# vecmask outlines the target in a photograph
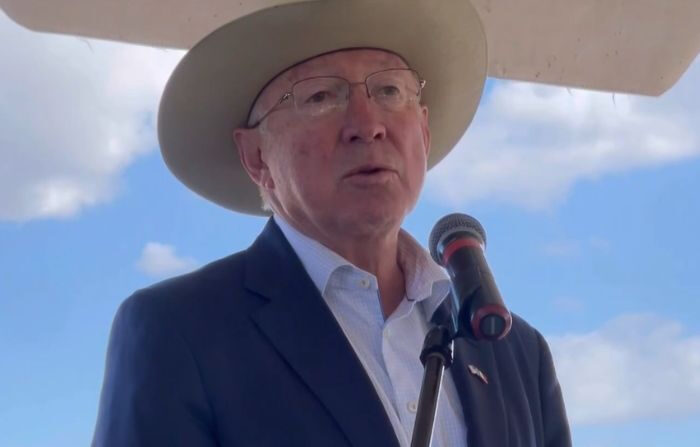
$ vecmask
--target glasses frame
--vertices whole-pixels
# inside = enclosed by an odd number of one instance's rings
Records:
[[[345,78],[338,76],[326,75],[328,76],[315,76],[299,80],[293,83],[288,91],[284,92],[276,103],[256,121],[252,124],[248,125],[247,129],[253,129],[258,127],[270,114],[279,109],[279,106],[288,100],[293,97],[293,91],[295,86],[299,83],[313,79],[322,78],[336,78],[344,80],[348,85],[349,89],[355,85],[364,85],[368,99],[372,97],[367,84],[367,80],[373,76],[378,74],[390,71],[408,71],[414,74],[418,82],[418,91],[416,94],[416,98],[420,99],[422,91],[427,82],[425,79],[421,78],[418,72],[410,68],[392,68],[387,69],[381,70],[368,74],[363,81],[357,82],[351,82]]]

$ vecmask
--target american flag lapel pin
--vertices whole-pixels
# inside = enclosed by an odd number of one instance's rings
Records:
[[[471,374],[479,378],[484,384],[488,384],[488,380],[485,374],[479,369],[475,366],[470,364],[469,363],[468,368]]]

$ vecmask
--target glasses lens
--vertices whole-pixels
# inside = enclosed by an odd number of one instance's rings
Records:
[[[367,78],[367,84],[370,94],[378,104],[391,109],[397,109],[403,106],[410,100],[419,98],[420,90],[420,83],[416,75],[412,70],[402,69],[388,70],[376,73]]]
[[[341,78],[331,77],[318,77],[300,81],[293,86],[292,92],[297,110],[304,114],[314,116],[321,115],[344,104],[348,95],[348,82]]]

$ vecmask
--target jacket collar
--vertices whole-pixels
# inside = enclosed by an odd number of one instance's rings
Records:
[[[253,316],[255,323],[336,420],[351,445],[359,447],[372,446],[399,446],[395,434],[371,381],[335,319],[295,253],[274,221],[270,219],[262,233],[247,251],[245,279],[245,288],[266,298],[269,302]]]

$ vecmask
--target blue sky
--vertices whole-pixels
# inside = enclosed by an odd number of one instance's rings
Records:
[[[488,259],[507,305],[541,330],[550,342],[564,390],[576,447],[696,446],[700,428],[700,237],[696,234],[700,224],[700,59],[671,91],[660,98],[645,98],[492,80],[473,125],[449,157],[431,172],[418,206],[404,225],[423,244],[437,218],[454,211],[470,213],[482,222],[489,236]],[[0,39],[16,43],[0,49],[0,145],[0,446],[87,446],[94,425],[110,324],[118,304],[136,289],[247,247],[264,224],[264,219],[234,214],[198,198],[175,180],[161,161],[152,125],[162,84],[182,53],[66,37],[42,35],[23,30],[0,14]]]

